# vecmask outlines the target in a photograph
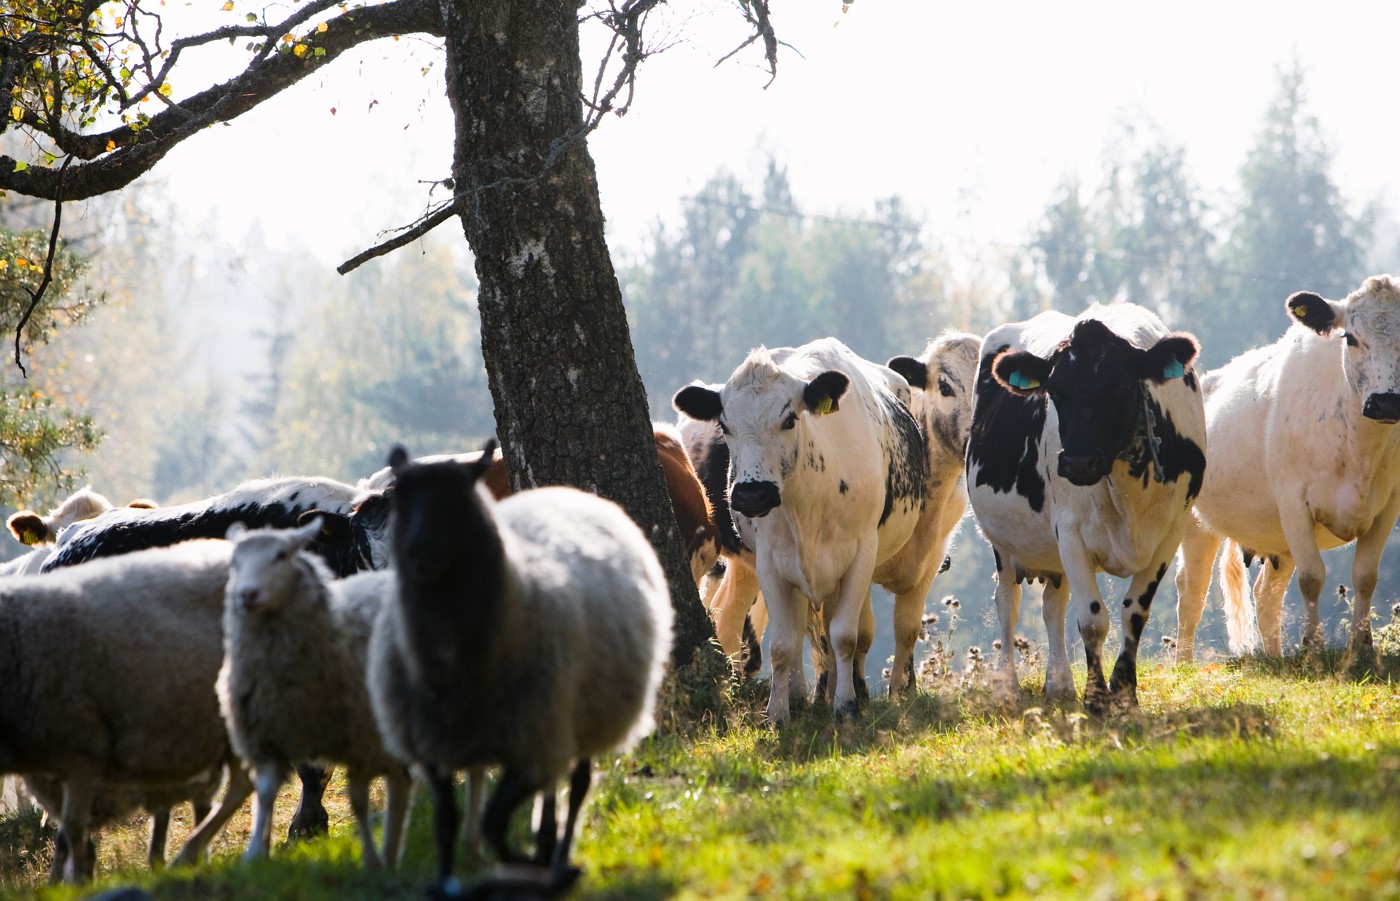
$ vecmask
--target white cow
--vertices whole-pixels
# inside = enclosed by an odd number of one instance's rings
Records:
[[[855,684],[862,617],[870,623],[869,590],[875,568],[900,549],[912,533],[922,510],[927,464],[923,438],[898,390],[909,396],[908,384],[891,370],[864,360],[830,337],[796,348],[754,349],[719,391],[700,385],[687,386],[675,395],[675,408],[694,419],[720,422],[734,464],[730,503],[742,537],[756,552],[759,583],[769,608],[773,678],[767,714],[771,723],[788,719],[790,693],[806,694],[800,658],[809,605],[824,616],[836,667],[834,706],[839,717],[855,714],[858,703]]]
[[[1093,712],[1105,712],[1111,699],[1120,707],[1136,706],[1136,653],[1157,587],[1189,521],[1190,502],[1200,489],[1205,462],[1205,421],[1200,389],[1191,367],[1199,348],[1193,336],[1170,333],[1155,315],[1133,304],[1116,304],[1088,309],[1076,319],[1057,312],[1045,312],[1025,322],[998,327],[983,340],[966,474],[971,504],[980,528],[994,548],[998,570],[995,596],[1002,630],[1001,673],[1014,674],[1013,647],[1022,580],[1044,578],[1043,610],[1049,641],[1046,695],[1074,697],[1075,690],[1065,645],[1064,627],[1068,594],[1075,595],[1078,630],[1084,642],[1088,672],[1084,705]],[[1105,684],[1100,655],[1110,619],[1095,578],[1098,571],[1131,579],[1122,610],[1124,641],[1110,684]]]
[[[1296,566],[1305,603],[1303,643],[1322,643],[1318,603],[1326,573],[1320,552],[1355,541],[1351,646],[1369,647],[1371,605],[1382,551],[1400,512],[1400,375],[1400,281],[1379,274],[1341,301],[1329,301],[1312,292],[1296,292],[1285,303],[1294,325],[1274,344],[1248,351],[1204,379],[1211,456],[1204,487],[1196,502],[1197,522],[1183,541],[1177,579],[1179,602],[1178,660],[1192,660],[1195,634],[1211,577],[1211,564],[1222,542],[1264,559],[1255,586],[1259,626],[1267,654],[1281,655],[1281,608],[1284,592]],[[1231,546],[1220,564],[1237,570],[1234,579],[1224,578],[1232,650],[1249,650],[1256,639],[1248,628],[1242,560]]]

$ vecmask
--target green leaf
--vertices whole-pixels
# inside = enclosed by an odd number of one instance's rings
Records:
[[[29,167],[29,163],[22,161],[16,161],[15,166],[13,172],[21,172],[27,170]]]

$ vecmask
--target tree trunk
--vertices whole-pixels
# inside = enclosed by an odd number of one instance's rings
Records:
[[[457,195],[465,201],[460,218],[476,259],[483,351],[500,439],[515,487],[571,484],[619,502],[652,539],[667,573],[677,619],[673,663],[687,665],[714,633],[699,602],[657,459],[643,385],[637,370],[621,294],[606,244],[595,172],[582,129],[582,72],[576,4],[557,0],[442,0],[446,34],[447,90],[456,121],[453,173]]]

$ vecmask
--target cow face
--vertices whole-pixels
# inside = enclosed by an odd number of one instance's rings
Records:
[[[959,460],[963,459],[971,425],[971,407],[980,343],[980,339],[970,334],[950,333],[931,341],[920,358],[904,356],[891,358],[886,365],[899,374],[917,391],[910,406],[916,420],[922,424],[930,442],[936,442],[950,455]]]
[[[783,483],[797,467],[803,445],[804,419],[838,412],[840,400],[850,383],[847,374],[836,370],[824,371],[807,382],[777,367],[766,349],[760,347],[739,367],[720,391],[701,385],[690,385],[676,394],[672,403],[678,411],[697,420],[718,422],[723,432],[731,457],[730,507],[744,516],[762,517],[781,504]]]
[[[1369,278],[1360,289],[1339,302],[1329,301],[1312,292],[1297,292],[1286,301],[1287,311],[1294,320],[1324,337],[1340,334],[1345,348],[1342,365],[1348,385],[1360,400],[1364,416],[1380,423],[1393,424],[1400,421],[1400,285],[1388,275]]]
[[[1079,486],[1093,485],[1109,473],[1115,460],[1134,442],[1142,416],[1144,379],[1159,384],[1184,375],[1199,351],[1194,337],[1178,334],[1166,336],[1149,349],[1139,349],[1095,319],[1078,321],[1071,336],[1046,359],[1022,350],[1007,350],[994,359],[993,375],[1007,390],[1022,396],[1044,395],[1055,405],[1061,448],[1056,467],[1060,476]]]

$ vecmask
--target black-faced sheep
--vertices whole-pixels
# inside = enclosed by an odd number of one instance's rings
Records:
[[[51,574],[0,580],[0,773],[43,774],[58,781],[61,791],[59,822],[70,844],[65,878],[76,881],[86,872],[87,831],[93,796],[100,786],[162,787],[182,785],[233,759],[213,686],[223,656],[221,620],[230,549],[225,541],[202,541],[137,553]],[[233,811],[226,802],[247,782],[239,766],[232,766],[225,802],[203,822],[180,855],[193,862]]]
[[[225,662],[218,681],[219,700],[235,750],[251,769],[256,789],[253,828],[246,857],[267,856],[275,794],[296,761],[317,760],[346,765],[350,803],[358,822],[366,866],[379,866],[368,813],[369,782],[376,775],[386,776],[388,813],[384,830],[384,858],[392,867],[397,861],[410,784],[406,768],[384,750],[371,709],[365,681],[365,652],[376,615],[396,586],[390,572],[362,573],[336,582],[323,562],[306,549],[322,528],[319,516],[298,529],[248,531],[236,524],[227,534],[234,543],[224,614]]]
[[[287,528],[296,526],[303,515],[314,510],[345,514],[360,511],[352,520],[340,519],[352,530],[312,542],[311,549],[324,558],[338,576],[387,566],[387,505],[379,493],[325,478],[288,477],[248,481],[221,495],[194,502],[148,510],[118,508],[65,531],[55,551],[43,565],[44,573],[95,558],[117,555],[144,548],[165,546],[194,538],[222,538],[233,523],[240,522],[250,528]],[[303,789],[289,828],[289,836],[307,836],[326,832],[329,818],[321,802],[326,773],[320,768],[301,764],[297,770]]]
[[[639,528],[613,503],[567,487],[527,490],[496,503],[477,483],[487,465],[453,463],[409,464],[401,447],[389,458],[396,471],[391,536],[399,589],[395,601],[383,607],[370,643],[369,684],[374,711],[387,746],[397,757],[419,765],[434,797],[434,832],[439,858],[439,886],[451,889],[456,819],[451,777],[454,770],[499,764],[503,769],[483,816],[482,833],[503,862],[523,860],[507,843],[507,821],[523,802],[541,792],[551,801],[559,779],[571,771],[568,814],[561,835],[542,825],[536,856],[551,863],[549,879],[562,884],[574,876],[567,860],[579,811],[591,778],[591,756],[630,745],[651,730],[654,699],[670,651],[672,612],[663,574],[654,552]]]

